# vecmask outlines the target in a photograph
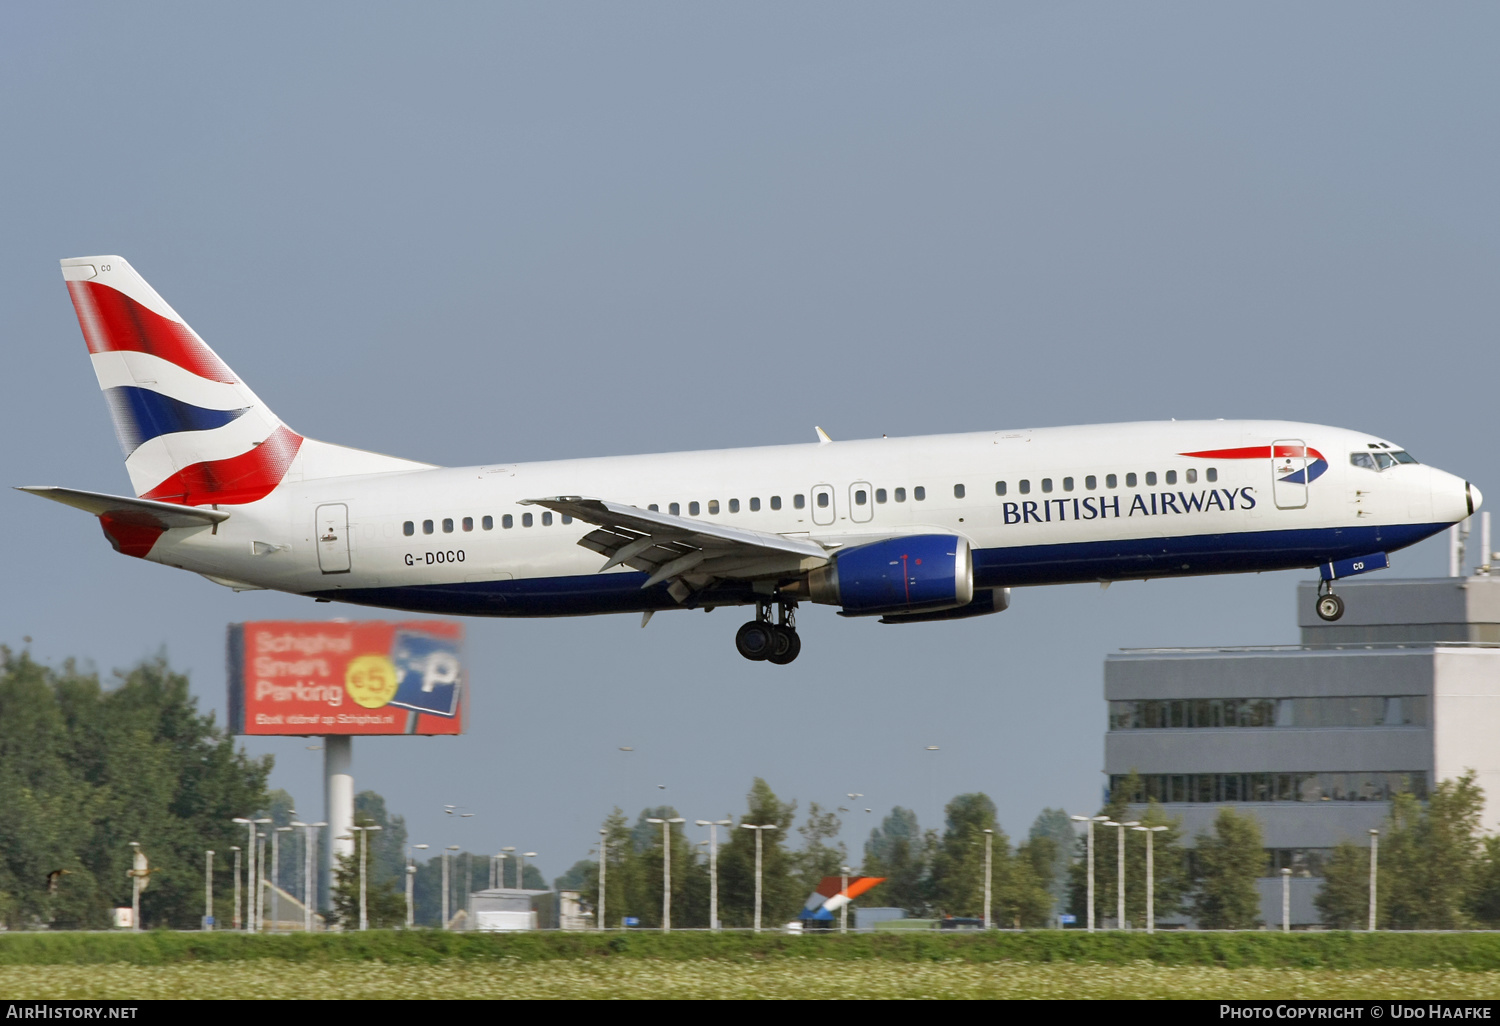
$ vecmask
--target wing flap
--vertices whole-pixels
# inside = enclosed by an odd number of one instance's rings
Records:
[[[670,580],[674,597],[684,596],[716,579],[754,579],[805,571],[827,563],[827,549],[807,538],[795,538],[676,516],[609,501],[575,495],[523,500],[524,505],[537,505],[596,526],[577,543],[608,558],[600,572],[622,565],[649,575],[643,589]]]

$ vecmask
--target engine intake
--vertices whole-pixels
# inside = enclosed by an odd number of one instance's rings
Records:
[[[841,606],[841,615],[862,616],[936,611],[968,605],[974,598],[972,558],[968,540],[952,535],[918,535],[885,540],[838,551],[829,564],[808,574],[809,597],[817,603]]]

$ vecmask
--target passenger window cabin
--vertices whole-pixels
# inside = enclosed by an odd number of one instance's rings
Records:
[[[903,503],[907,500],[906,488],[899,487],[894,490],[894,500],[898,503]]]
[[[1004,496],[1007,492],[1007,486],[1005,481],[997,481],[995,485],[995,494],[998,496]]]
[[[403,534],[406,536],[412,536],[415,532],[415,524],[411,521],[406,521],[403,525]]]
[[[917,486],[913,488],[913,497],[915,501],[925,501],[926,495],[924,486]]]
[[[510,514],[506,514],[502,516],[502,529],[511,529],[514,525],[514,517]]]

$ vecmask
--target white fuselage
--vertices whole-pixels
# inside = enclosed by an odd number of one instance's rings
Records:
[[[1385,470],[1355,465],[1350,455],[1399,451],[1379,438],[1343,429],[1287,422],[1199,421],[1050,428],[318,477],[297,462],[273,494],[233,511],[220,526],[169,529],[146,557],[238,587],[265,588],[400,609],[480,615],[565,615],[670,608],[678,604],[658,588],[641,590],[642,573],[621,565],[599,574],[600,556],[577,543],[592,527],[523,502],[551,496],[589,496],[776,535],[808,538],[833,550],[904,534],[958,534],[971,544],[976,588],[1297,568],[1405,547],[1467,517],[1479,500],[1462,479],[1428,466],[1382,459]],[[694,605],[755,601],[742,581],[696,597]],[[343,531],[319,527],[319,507],[342,507],[348,523]],[[1306,447],[1295,468],[1269,454],[1286,440]],[[1261,449],[1266,456],[1186,455]]]

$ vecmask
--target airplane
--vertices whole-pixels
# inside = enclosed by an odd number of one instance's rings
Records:
[[[314,599],[433,614],[523,618],[636,612],[644,625],[659,610],[749,606],[755,616],[736,631],[736,649],[747,659],[785,666],[802,650],[794,614],[802,601],[834,606],[841,615],[903,625],[1000,613],[1015,587],[1319,568],[1318,616],[1332,622],[1345,611],[1335,581],[1389,566],[1389,555],[1470,517],[1483,501],[1479,489],[1455,475],[1424,465],[1395,443],[1361,431],[1294,422],[1233,420],[1150,422],[837,441],[817,427],[817,442],[740,449],[447,467],[307,439],[282,422],[121,256],[94,256],[61,260],[62,272],[124,454],[133,497],[43,485],[21,490],[92,513],[117,552],[193,572],[235,591],[273,589]]]

